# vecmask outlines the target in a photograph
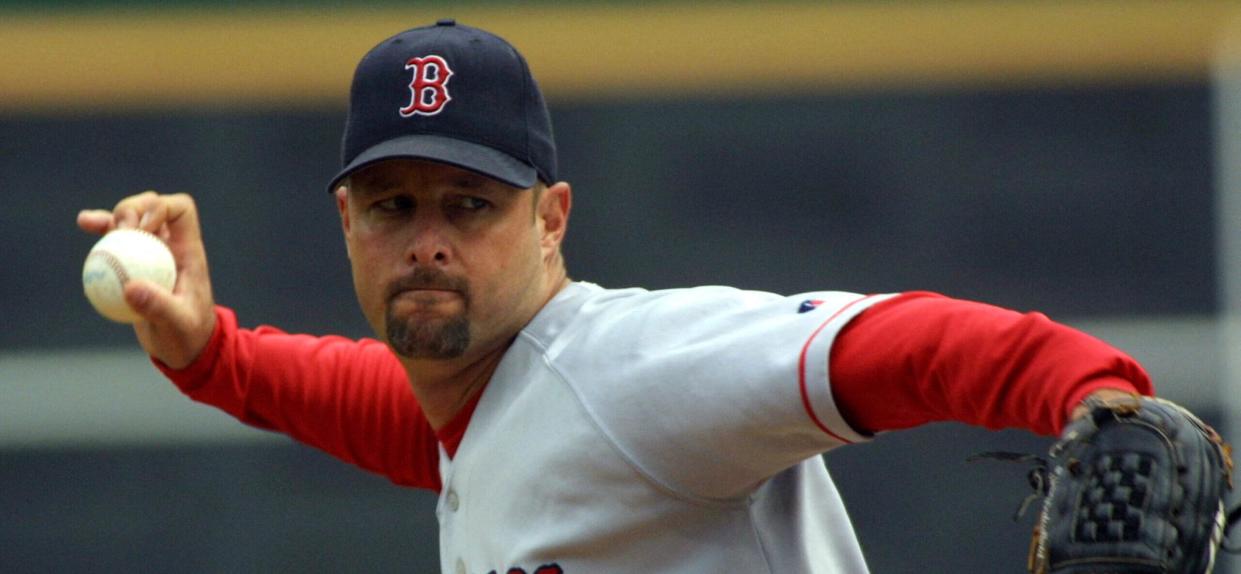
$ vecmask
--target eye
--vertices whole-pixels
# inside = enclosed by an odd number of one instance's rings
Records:
[[[454,203],[454,207],[462,211],[469,212],[478,212],[489,208],[492,204],[488,201],[479,197],[469,196],[459,196]]]
[[[396,195],[375,202],[371,204],[371,209],[383,213],[400,213],[412,209],[414,205],[412,199],[406,196]]]

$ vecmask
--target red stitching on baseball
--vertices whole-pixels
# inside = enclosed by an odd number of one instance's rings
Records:
[[[122,287],[126,285],[129,280],[129,276],[119,258],[105,249],[97,249],[90,254],[91,257],[97,256],[103,258],[105,263],[113,270],[119,280]]]

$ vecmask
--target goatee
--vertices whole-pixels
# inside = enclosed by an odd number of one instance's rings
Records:
[[[471,338],[469,321],[463,316],[430,320],[422,320],[415,318],[402,319],[394,316],[390,307],[386,317],[386,326],[389,346],[399,355],[411,359],[448,359],[462,356],[469,346]]]
[[[387,341],[394,352],[403,357],[413,359],[448,359],[462,356],[470,345],[470,324],[466,316],[470,303],[468,284],[462,279],[452,277],[438,270],[427,268],[420,268],[390,285],[387,291],[387,307],[385,313],[385,325]],[[405,292],[413,289],[432,289],[452,291],[460,294],[463,304],[462,313],[457,316],[428,319],[414,317],[402,318],[394,314],[393,300]]]

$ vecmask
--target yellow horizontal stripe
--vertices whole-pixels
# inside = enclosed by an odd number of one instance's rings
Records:
[[[297,107],[343,103],[354,64],[369,47],[395,32],[448,15],[504,35],[524,52],[550,98],[635,97],[645,94],[726,94],[924,86],[1025,86],[1067,83],[1205,79],[1222,35],[1229,27],[1241,38],[1240,9],[1234,1],[1081,1],[1075,2],[958,2],[791,4],[756,3],[698,4],[631,7],[607,4],[561,7],[513,5],[463,9],[295,10],[14,13],[0,17],[0,109],[92,110],[125,107],[220,105],[263,105]]]

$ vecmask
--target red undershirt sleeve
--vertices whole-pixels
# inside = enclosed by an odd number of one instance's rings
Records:
[[[414,396],[403,368],[384,343],[372,339],[352,340],[337,336],[319,337],[288,334],[268,326],[248,330],[239,328],[233,311],[217,306],[216,329],[207,347],[191,365],[176,371],[153,359],[157,367],[191,399],[218,407],[247,424],[269,430],[278,431],[353,464],[384,475],[397,484],[436,490],[440,489],[438,441]]]
[[[857,316],[838,336],[830,353],[830,379],[834,397],[845,419],[861,431],[872,432],[907,428],[935,421],[957,421],[994,429],[1020,427],[1045,435],[1059,434],[1072,407],[1096,389],[1109,388],[1149,395],[1153,393],[1151,381],[1140,365],[1130,357],[1098,339],[1051,321],[1041,313],[1020,313],[988,305],[949,298],[927,292],[910,292],[877,304]]]

